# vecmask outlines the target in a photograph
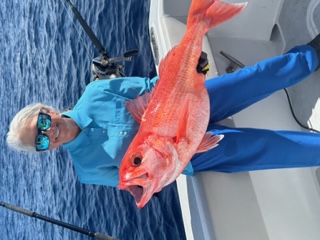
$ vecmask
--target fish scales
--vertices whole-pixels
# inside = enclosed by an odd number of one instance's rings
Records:
[[[208,29],[232,17],[243,9],[246,4],[225,3],[220,0],[192,0],[188,14],[186,31],[179,43],[171,49],[160,63],[159,70],[159,79],[151,93],[146,93],[127,103],[126,106],[136,120],[140,122],[139,130],[129,146],[122,160],[119,170],[119,188],[128,191],[134,196],[137,207],[141,208],[147,203],[154,193],[158,192],[164,187],[176,179],[196,152],[206,151],[216,146],[223,136],[214,134],[206,131],[209,119],[209,97],[204,84],[205,76],[195,70],[202,50],[202,39]]]

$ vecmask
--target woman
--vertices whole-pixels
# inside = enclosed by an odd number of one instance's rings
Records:
[[[320,165],[320,160],[318,152],[320,148],[320,135],[316,133],[293,131],[274,131],[261,129],[239,128],[231,128],[217,124],[217,122],[234,114],[280,89],[288,87],[302,80],[314,71],[319,68],[320,50],[320,34],[307,45],[295,47],[285,54],[262,61],[233,73],[216,77],[205,82],[210,98],[210,119],[208,130],[224,135],[224,139],[219,142],[219,146],[208,151],[194,155],[182,173],[192,175],[194,171],[209,170],[227,172],[233,172],[275,168],[303,167]],[[118,167],[127,148],[137,131],[139,126],[124,106],[125,102],[151,89],[156,82],[157,77],[152,79],[136,77],[121,77],[112,79],[96,81],[89,84],[81,97],[73,109],[62,114],[50,107],[39,103],[27,106],[15,115],[10,125],[10,129],[7,135],[7,143],[12,147],[19,150],[34,151],[45,151],[61,146],[68,150],[71,155],[79,180],[84,183],[118,186]]]

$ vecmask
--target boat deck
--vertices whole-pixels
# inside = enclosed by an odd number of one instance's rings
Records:
[[[320,209],[320,168],[310,168],[288,169],[246,172],[235,174],[228,174],[213,172],[196,173],[194,177],[180,176],[177,181],[186,234],[189,240],[195,239],[222,240],[274,240],[283,239],[298,240],[302,239],[315,240],[320,239],[320,217],[318,213]],[[286,0],[249,0],[247,8],[240,14],[232,19],[210,30],[204,40],[202,49],[209,54],[210,70],[209,78],[223,73],[231,63],[218,52],[224,51],[239,60],[246,65],[252,64],[262,59],[282,53],[294,46],[309,42],[320,31],[320,0],[306,0],[302,1]],[[157,64],[169,49],[179,41],[185,30],[185,22],[190,0],[151,0],[150,18],[149,22],[151,41]],[[241,127],[302,130],[293,117],[285,94],[282,90],[225,120],[225,124]],[[316,129],[320,129],[320,108],[319,104],[320,88],[320,70],[300,83],[288,89],[293,105],[294,111],[301,122]],[[226,2],[238,2],[232,0]]]

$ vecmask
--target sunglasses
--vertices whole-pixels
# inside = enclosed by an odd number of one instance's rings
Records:
[[[37,151],[43,151],[48,149],[49,147],[50,142],[49,137],[41,132],[46,131],[50,126],[51,124],[51,116],[48,114],[41,112],[39,112],[37,120],[37,125],[38,133],[35,139],[36,152]]]

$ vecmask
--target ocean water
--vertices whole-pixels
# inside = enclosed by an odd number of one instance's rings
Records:
[[[90,77],[89,70],[90,60],[98,54],[91,42],[83,31],[66,2],[62,0],[26,0],[22,1],[12,0],[2,0],[0,4],[0,65],[1,123],[0,201],[19,206],[68,223],[123,239],[175,239],[185,239],[179,203],[175,183],[167,187],[157,196],[153,198],[143,209],[136,209],[133,199],[127,192],[122,192],[114,188],[91,185],[83,185],[78,182],[68,154],[61,148],[46,153],[36,154],[22,154],[8,149],[5,143],[5,137],[10,120],[19,109],[32,102],[43,102],[61,110],[73,106],[81,95]],[[130,62],[125,63],[125,73],[129,75],[153,77],[156,73],[149,45],[148,24],[149,0],[72,0],[74,4],[90,26],[111,56],[117,56],[130,49],[139,48],[139,54]],[[37,240],[50,239],[56,240],[75,239],[83,240],[92,238],[45,222],[16,213],[4,208],[0,208],[0,240],[27,239]]]

